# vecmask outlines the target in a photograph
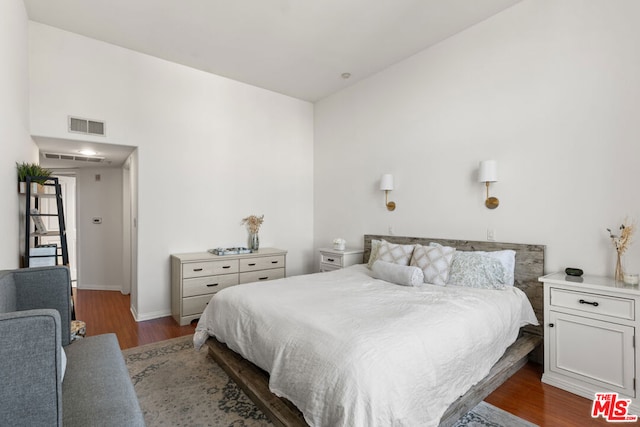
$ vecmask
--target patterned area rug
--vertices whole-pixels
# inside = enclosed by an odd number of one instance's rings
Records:
[[[124,350],[123,354],[133,382],[148,427],[169,426],[259,427],[272,425],[266,417],[212,359],[204,348],[199,352],[194,352],[191,335]],[[479,405],[459,420],[455,427],[534,427],[534,425],[484,402]]]

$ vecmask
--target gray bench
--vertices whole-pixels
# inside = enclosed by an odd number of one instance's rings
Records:
[[[59,266],[0,271],[0,376],[2,383],[0,390],[0,418],[3,424],[14,426],[144,426],[144,419],[115,334],[108,334],[85,338],[70,343],[71,304],[70,299],[71,286],[68,268]],[[67,357],[66,372],[62,380],[62,357],[61,346]]]

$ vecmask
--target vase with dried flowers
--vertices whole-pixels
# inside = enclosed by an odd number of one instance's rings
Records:
[[[624,277],[624,273],[622,265],[621,257],[631,244],[632,235],[635,230],[635,223],[629,221],[626,219],[620,226],[618,235],[614,234],[611,229],[606,229],[609,233],[613,245],[617,253],[617,259],[615,273],[615,281],[623,281]]]
[[[259,234],[258,236],[259,229],[262,224],[264,220],[264,215],[258,216],[254,215],[250,215],[249,217],[243,218],[241,224],[246,226],[249,233],[248,248],[256,252],[259,248]]]

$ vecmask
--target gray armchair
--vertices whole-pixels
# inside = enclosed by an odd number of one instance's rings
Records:
[[[144,420],[115,334],[107,334],[86,338],[70,343],[71,301],[70,296],[71,288],[68,268],[60,266],[0,271],[0,376],[2,383],[0,390],[0,418],[3,424],[14,426],[92,426],[144,426]],[[62,378],[62,346],[67,359],[66,372]]]

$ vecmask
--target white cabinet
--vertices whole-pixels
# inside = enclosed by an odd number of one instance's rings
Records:
[[[321,272],[329,271],[339,269],[353,265],[363,263],[363,249],[348,249],[343,251],[327,248],[320,248],[319,251],[320,257],[320,261],[319,263]]]
[[[171,255],[171,302],[172,316],[181,326],[189,324],[193,320],[199,318],[213,295],[217,292],[227,287],[245,283],[277,279],[285,277],[286,271],[286,251],[273,248],[265,248],[249,254],[230,255],[218,256],[207,252],[178,254]]]
[[[632,400],[632,406],[637,413],[638,407],[635,386],[636,372],[640,367],[635,346],[635,333],[639,326],[640,293],[639,289],[605,277],[587,276],[580,278],[569,277],[560,272],[539,278],[544,284],[544,342],[545,360],[542,381],[592,400],[596,392],[616,392]]]

